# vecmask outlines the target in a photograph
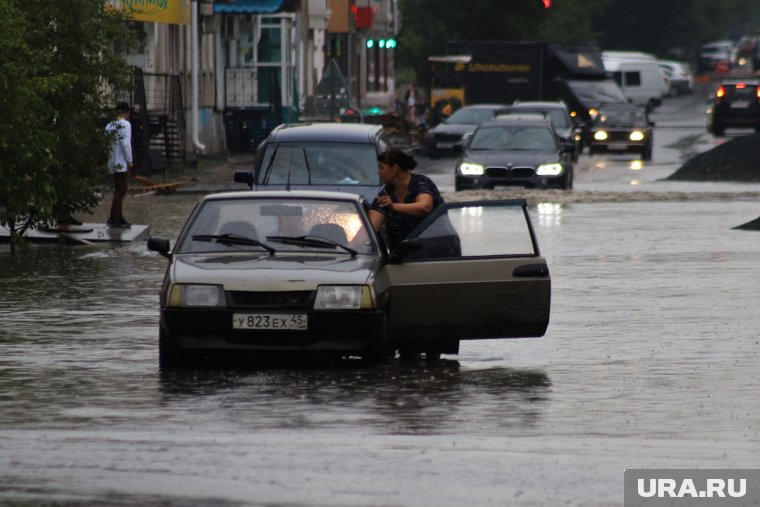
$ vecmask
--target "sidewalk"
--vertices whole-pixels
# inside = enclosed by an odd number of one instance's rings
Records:
[[[218,192],[246,190],[249,188],[244,184],[234,182],[234,173],[238,170],[252,170],[254,154],[231,154],[224,156],[199,156],[196,168],[188,167],[175,172],[167,172],[165,180],[161,174],[150,179],[160,184],[177,183],[175,193],[196,194],[205,194]],[[131,188],[140,189],[133,184]],[[149,186],[144,189],[150,190]]]

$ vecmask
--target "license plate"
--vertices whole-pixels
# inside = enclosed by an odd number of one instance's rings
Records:
[[[449,149],[454,147],[455,143],[447,142],[438,142],[437,144],[437,148],[442,149]]]
[[[308,316],[305,314],[279,314],[265,313],[250,314],[234,313],[232,319],[232,325],[233,329],[282,330],[306,330],[308,325]]]
[[[608,144],[608,149],[611,150],[626,150],[628,147],[628,145],[624,143],[612,143]]]
[[[748,107],[749,106],[749,102],[743,101],[734,101],[736,102],[732,102],[730,107],[732,108],[739,109],[743,109]]]

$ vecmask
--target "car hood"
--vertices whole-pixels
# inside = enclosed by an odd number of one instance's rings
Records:
[[[474,150],[465,152],[463,160],[475,162],[488,166],[530,165],[539,165],[545,163],[552,163],[557,162],[560,158],[559,153],[552,151],[522,151],[516,150],[508,151],[486,150],[479,151]]]
[[[443,123],[445,124],[440,124],[430,130],[430,134],[440,134],[459,135],[461,136],[465,134],[474,132],[478,125],[468,124],[447,124]]]
[[[216,253],[212,254],[181,254],[176,256],[171,271],[173,283],[222,284],[227,291],[250,291],[315,290],[319,284],[365,284],[380,264],[380,258],[372,256],[360,256],[352,257],[346,254],[276,254],[272,256],[265,254],[235,254]]]

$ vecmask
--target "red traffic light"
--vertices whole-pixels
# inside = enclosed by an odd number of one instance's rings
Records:
[[[543,4],[546,9],[550,8],[551,4],[551,0],[543,0]]]

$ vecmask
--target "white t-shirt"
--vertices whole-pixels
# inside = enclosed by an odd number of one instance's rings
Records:
[[[131,125],[126,119],[118,119],[109,123],[106,128],[106,132],[113,135],[113,141],[108,165],[110,173],[128,172],[128,164],[133,163],[133,158],[131,144]]]

